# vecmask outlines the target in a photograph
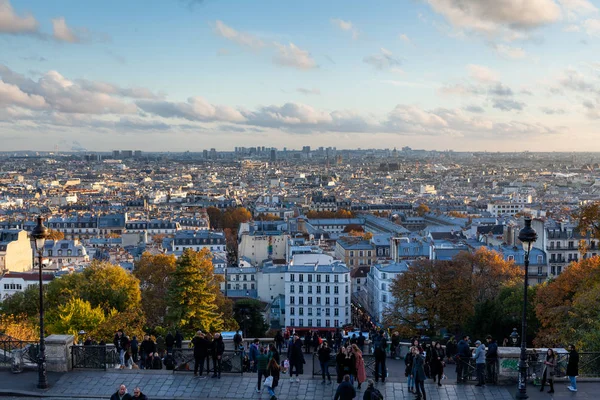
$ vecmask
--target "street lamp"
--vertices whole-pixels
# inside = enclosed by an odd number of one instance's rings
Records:
[[[48,388],[48,384],[46,370],[44,322],[43,286],[42,272],[43,264],[43,256],[45,240],[48,236],[48,232],[46,228],[43,224],[43,218],[38,216],[36,226],[31,233],[31,239],[38,256],[39,278],[39,297],[40,319],[40,340],[38,360],[38,388],[43,389]]]
[[[510,335],[511,341],[513,345],[513,347],[517,347],[519,336],[517,328],[513,328],[513,330],[511,334]]]
[[[524,268],[524,295],[522,321],[521,346],[521,350],[519,366],[519,373],[518,390],[516,395],[516,399],[528,399],[528,396],[526,392],[526,384],[528,364],[527,363],[526,345],[527,323],[527,306],[528,278],[529,258],[532,245],[537,239],[537,234],[531,225],[532,221],[530,217],[524,217],[524,227],[519,233],[518,237],[522,244],[525,251]]]

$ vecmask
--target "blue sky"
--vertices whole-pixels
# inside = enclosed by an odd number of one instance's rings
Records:
[[[600,143],[596,138],[600,115],[599,3],[588,0],[443,0],[361,2],[357,1],[254,1],[190,0],[67,1],[0,0],[0,138],[4,150],[70,148],[74,141],[91,150],[130,148],[146,150],[196,151],[212,147],[223,150],[252,145],[297,148],[303,145],[374,148],[410,146],[414,148],[503,151],[599,151]]]

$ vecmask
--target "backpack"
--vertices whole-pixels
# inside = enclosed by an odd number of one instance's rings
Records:
[[[383,400],[384,398],[380,391],[378,389],[374,388],[373,387],[373,391],[371,393],[371,400]]]

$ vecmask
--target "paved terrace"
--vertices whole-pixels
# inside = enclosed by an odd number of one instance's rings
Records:
[[[268,392],[255,393],[256,376],[252,374],[236,375],[223,375],[221,379],[197,379],[190,373],[178,373],[174,374],[170,371],[111,370],[109,371],[75,371],[61,374],[49,373],[50,389],[42,390],[35,388],[38,373],[30,371],[15,375],[5,371],[0,372],[0,399],[16,399],[24,396],[58,400],[87,399],[108,399],[121,383],[125,383],[132,393],[132,388],[139,385],[151,400],[168,399],[177,399],[238,400],[242,399],[269,400]],[[429,383],[425,385],[429,400],[512,400],[514,393],[514,386],[504,386],[480,388],[473,384],[457,385],[450,379],[442,387]],[[293,382],[283,375],[276,393],[280,400],[332,399],[337,385],[321,385],[321,379],[305,374],[299,383]],[[552,396],[546,393],[539,393],[539,387],[528,386],[530,399],[570,399],[577,398],[586,399],[597,398],[600,393],[600,383],[588,382],[579,383],[579,393],[572,393],[567,390],[567,379],[561,379],[555,386],[556,393]],[[414,399],[414,395],[409,393],[404,379],[394,379],[376,385],[387,399]],[[364,387],[357,398],[361,400]]]

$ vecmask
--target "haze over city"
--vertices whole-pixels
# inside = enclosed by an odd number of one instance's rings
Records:
[[[106,152],[116,147],[158,151],[232,150],[234,146],[266,145],[275,147],[336,146],[342,148],[403,147],[443,150],[532,151],[598,151],[599,83],[598,36],[600,32],[599,4],[586,0],[469,0],[379,1],[234,2],[212,1],[67,1],[56,2],[0,0],[0,136],[3,151],[60,149],[65,151],[80,148]]]

